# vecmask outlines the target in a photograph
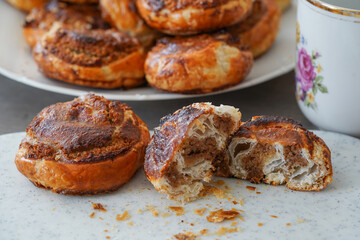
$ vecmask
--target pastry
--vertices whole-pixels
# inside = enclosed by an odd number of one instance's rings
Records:
[[[90,4],[96,3],[100,2],[98,1],[100,0],[62,0],[60,1],[66,2],[80,4],[87,4],[92,3]]]
[[[41,7],[33,9],[28,15],[23,26],[23,33],[26,41],[32,48],[41,39],[44,34],[48,32],[55,23],[60,24],[64,27],[72,29],[109,29],[110,25],[102,19],[100,11],[97,5],[89,4],[84,4],[80,5],[74,4],[70,4],[54,0]]]
[[[286,10],[291,4],[291,0],[272,0],[275,2],[282,12]]]
[[[285,184],[289,189],[303,191],[318,191],[324,188],[328,184],[332,182],[332,177],[331,152],[322,139],[318,137],[313,133],[303,128],[299,123],[284,117],[260,116],[253,117],[250,121],[243,123],[239,129],[230,140],[226,152],[215,161],[218,176],[233,177],[250,180],[251,182],[258,183],[262,182],[274,185]]]
[[[206,93],[229,87],[239,83],[245,78],[250,71],[253,65],[253,58],[251,53],[247,48],[242,47],[238,39],[232,37],[226,34],[217,34],[211,35],[206,34],[202,35],[188,37],[166,38],[158,40],[157,44],[148,54],[145,63],[145,70],[146,78],[149,84],[154,87],[164,91],[183,93]]]
[[[114,27],[121,31],[123,31],[134,37],[138,38],[145,48],[150,48],[154,43],[156,38],[160,37],[160,33],[155,30],[150,28],[139,15],[136,8],[135,4],[135,0],[100,0],[100,5],[103,18],[107,21]]]
[[[99,96],[89,94],[68,102],[55,104],[45,108],[36,116],[26,130],[26,135],[21,143],[15,159],[16,166],[20,172],[38,187],[49,189],[56,193],[76,195],[95,194],[116,190],[130,179],[137,169],[143,165],[145,149],[149,139],[149,132],[146,125],[142,121],[127,105],[119,102],[111,101]]]
[[[144,73],[143,66],[145,58],[145,53],[138,40],[114,29],[104,30],[100,29],[92,30],[75,30],[59,28],[55,25],[51,31],[45,35],[42,39],[33,49],[33,56],[41,72],[46,76],[55,79],[73,84],[92,87],[103,88],[129,88],[138,86],[144,83]]]
[[[137,0],[136,2],[139,12],[148,25],[165,33],[172,35],[185,35],[194,34],[206,31],[211,31],[234,24],[245,18],[251,9],[252,5],[252,0],[221,0],[217,1],[209,0],[167,0]]]
[[[271,0],[255,0],[253,6],[252,12],[245,20],[238,23],[226,29],[230,32],[230,33],[237,36],[241,39],[243,43],[248,45],[255,58],[259,57],[264,53],[271,47],[275,40],[278,33],[281,21],[281,12],[274,2]]]
[[[216,155],[224,151],[229,136],[236,131],[240,124],[241,113],[233,107],[222,105],[218,107],[214,106],[209,103],[195,103],[177,111],[171,115],[164,117],[161,121],[161,126],[155,130],[146,152],[144,167],[147,178],[155,187],[158,192],[167,194],[169,198],[184,202],[193,200],[201,194],[204,188],[203,181],[208,182],[211,178],[215,169],[213,165],[213,161]]]
[[[9,3],[15,7],[23,11],[28,12],[32,10],[34,8],[42,6],[45,3],[49,1],[47,0],[5,0]]]

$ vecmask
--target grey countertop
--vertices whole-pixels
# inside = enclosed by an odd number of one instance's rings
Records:
[[[196,98],[159,101],[124,101],[134,109],[135,113],[140,116],[150,129],[152,129],[157,126],[161,117],[173,112],[178,109],[194,102],[207,101],[211,102],[216,105],[223,104],[232,105],[240,109],[243,115],[242,120],[248,120],[251,116],[260,115],[278,115],[290,117],[302,122],[303,126],[309,129],[316,129],[316,127],[309,122],[301,112],[296,102],[294,91],[295,87],[294,76],[294,71],[291,72],[256,86],[232,92],[211,96]],[[0,134],[15,132],[24,131],[35,115],[45,107],[54,103],[72,100],[74,96],[63,95],[34,88],[17,82],[0,75],[0,80],[1,84],[0,91]]]

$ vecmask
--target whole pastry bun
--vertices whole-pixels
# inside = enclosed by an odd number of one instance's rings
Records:
[[[50,0],[6,0],[8,3],[19,9],[23,11],[28,12],[33,9],[33,8],[42,6],[45,3],[49,1]]]
[[[259,57],[267,51],[271,47],[275,40],[279,30],[281,21],[281,12],[273,0],[255,0],[253,6],[251,14],[244,20],[234,25],[227,28],[228,32],[239,37],[244,44],[248,45],[255,58]]]
[[[98,0],[62,0],[60,1],[66,2],[80,4],[94,3],[98,3],[100,1]]]
[[[245,18],[248,14],[252,7],[252,0],[220,0],[216,1],[212,0],[137,0],[138,9],[141,15],[148,24],[148,25],[165,33],[172,35],[186,35],[200,33],[206,31],[211,31],[234,24]]]
[[[56,193],[77,195],[102,193],[116,190],[130,179],[137,169],[143,165],[145,149],[149,140],[149,132],[147,127],[139,117],[126,105],[119,102],[111,101],[99,96],[91,94],[67,102],[55,104],[45,108],[36,116],[26,130],[26,135],[21,143],[15,159],[16,166],[20,172],[38,187],[49,189]]]
[[[246,48],[242,47],[237,38],[234,38],[227,34],[211,35],[204,34],[197,36],[160,39],[148,54],[145,63],[145,72],[146,78],[149,84],[154,87],[164,91],[183,93],[207,93],[222,89],[238,84],[245,78],[250,71],[253,65],[253,57],[250,51]]]
[[[33,56],[41,71],[45,76],[72,84],[98,88],[129,88],[138,86],[144,83],[144,70],[145,52],[137,39],[126,34],[113,29],[105,30],[100,29],[92,30],[76,30],[61,28],[54,26],[50,32],[45,35],[42,39],[33,49]]]

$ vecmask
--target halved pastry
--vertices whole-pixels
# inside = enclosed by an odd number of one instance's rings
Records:
[[[144,167],[147,178],[153,184],[157,191],[167,194],[168,198],[177,200],[183,202],[191,201],[197,198],[204,188],[203,181],[208,182],[212,176],[215,169],[213,165],[213,161],[217,155],[225,150],[226,143],[230,135],[236,131],[240,124],[241,113],[233,107],[222,105],[218,107],[214,106],[209,103],[196,103],[178,110],[176,112],[161,119],[161,126],[155,130],[146,152]]]
[[[28,12],[32,10],[33,8],[40,7],[45,3],[49,1],[50,0],[5,0],[9,3],[15,7],[23,11]]]
[[[55,104],[45,108],[36,116],[26,130],[26,135],[21,143],[15,159],[16,166],[20,172],[38,187],[49,189],[56,193],[77,195],[102,193],[116,190],[130,179],[137,169],[143,165],[145,149],[149,140],[149,132],[147,127],[137,115],[125,104],[119,102],[111,101],[99,96],[89,94],[68,102]]]
[[[331,152],[322,139],[318,137],[313,133],[305,129],[298,123],[290,119],[282,117],[263,116],[254,117],[249,121],[242,124],[238,131],[233,135],[229,142],[226,153],[216,161],[217,171],[215,175],[229,177],[235,177],[249,180],[255,183],[265,182],[273,185],[286,184],[287,187],[293,190],[306,191],[318,191],[324,188],[328,184],[332,182],[332,177]]]
[[[33,9],[27,16],[23,28],[23,33],[26,41],[32,48],[42,37],[42,36],[50,30],[54,24],[59,24],[63,27],[71,29],[85,30],[88,29],[109,29],[110,25],[101,18],[101,14],[98,6],[91,4],[72,4],[56,1],[58,0],[53,0],[48,3],[38,8]]]
[[[148,25],[167,34],[174,35],[187,35],[199,33],[206,31],[213,31],[223,27],[226,27],[236,23],[245,18],[248,14],[252,7],[252,0],[221,0],[217,1],[211,0],[170,0],[166,1],[162,0],[137,0],[136,3],[141,15]]]
[[[54,26],[52,30],[42,38],[42,40],[33,48],[33,56],[41,72],[47,77],[78,85],[101,88],[129,88],[138,86],[144,83],[144,72],[143,68],[145,59],[145,54],[143,49],[138,40],[114,29],[104,30],[75,30],[60,28]]]
[[[211,92],[229,87],[240,83],[249,73],[253,65],[253,57],[251,53],[247,48],[242,46],[238,38],[234,38],[228,34],[215,34],[211,35],[205,34],[203,35],[187,37],[167,38],[160,39],[148,54],[145,63],[145,72],[148,83],[152,86],[161,90],[172,92],[185,93],[204,93]]]
[[[255,58],[259,57],[264,53],[271,47],[275,40],[279,30],[281,21],[281,12],[275,3],[271,0],[255,0],[253,6],[251,13],[246,19],[226,29],[230,32],[230,33],[237,36],[241,39],[243,43],[248,45]]]
[[[140,17],[136,9],[135,0],[100,0],[100,5],[103,18],[107,20],[111,25],[121,31],[123,31],[134,37],[138,38],[143,45],[146,49],[150,47],[154,44],[156,38],[158,38],[161,34],[155,30],[148,27],[144,20]]]

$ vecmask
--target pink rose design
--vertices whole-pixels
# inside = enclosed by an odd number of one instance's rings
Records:
[[[315,79],[316,75],[314,68],[311,61],[311,56],[305,52],[307,51],[303,48],[302,47],[298,54],[297,65],[297,77],[302,87],[302,88],[305,92],[312,88],[313,84],[313,79]]]

